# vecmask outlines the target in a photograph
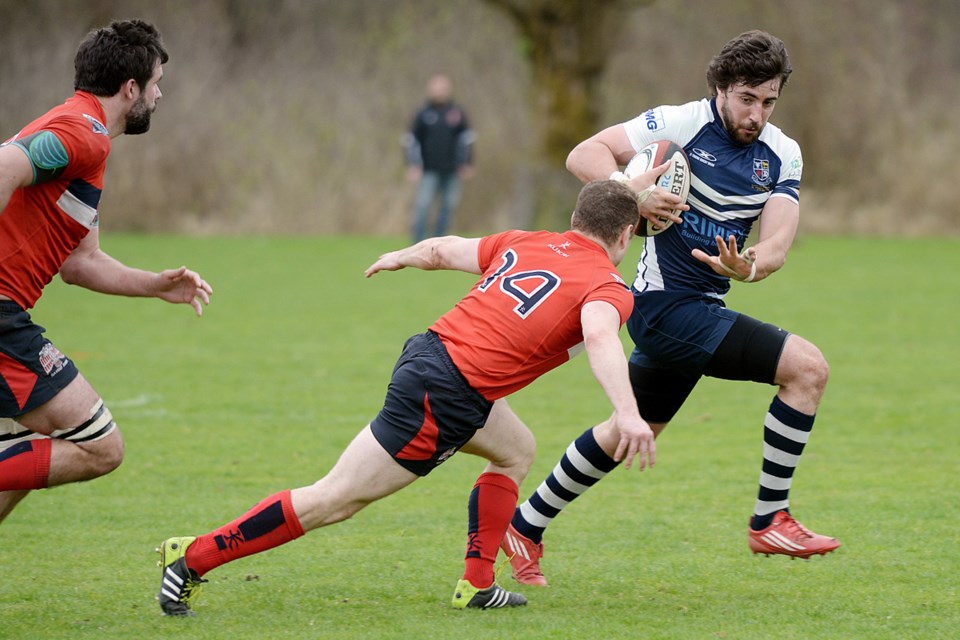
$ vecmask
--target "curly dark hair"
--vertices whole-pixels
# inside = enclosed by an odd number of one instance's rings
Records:
[[[706,80],[712,96],[716,96],[718,92],[739,83],[754,87],[776,78],[780,78],[780,92],[786,85],[792,70],[784,43],[778,38],[768,33],[757,30],[750,30],[729,41],[716,56],[711,59],[706,71]]]
[[[615,245],[620,235],[629,224],[637,225],[639,221],[639,214],[636,194],[631,188],[620,182],[611,180],[596,180],[588,183],[581,189],[571,221],[571,228],[589,235],[600,240],[609,246]]]
[[[117,94],[123,83],[133,78],[143,91],[153,74],[157,63],[166,64],[168,55],[163,45],[160,33],[153,25],[141,20],[113,21],[109,26],[92,30],[80,44],[75,59],[75,90],[85,91],[98,96],[108,97]]]

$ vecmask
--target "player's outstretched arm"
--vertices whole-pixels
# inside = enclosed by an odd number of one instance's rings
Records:
[[[190,304],[199,318],[203,312],[203,306],[208,305],[213,292],[212,287],[195,272],[189,270],[185,265],[175,269],[165,270],[159,273],[155,283],[156,287],[153,296],[171,303]]]
[[[66,259],[60,269],[61,279],[68,284],[80,286],[101,293],[134,297],[155,297],[168,302],[190,304],[198,317],[202,314],[204,305],[208,305],[213,291],[210,285],[196,273],[184,267],[156,273],[126,266],[100,249],[97,229],[92,229],[81,243]]]
[[[718,255],[712,256],[699,249],[694,249],[692,253],[693,257],[709,266],[715,272],[743,282],[754,282],[770,276],[783,266],[797,231],[799,216],[799,206],[794,202],[785,198],[771,198],[765,206],[760,218],[760,230],[757,244],[739,253],[734,236],[726,238],[716,237]]]
[[[479,275],[481,271],[479,265],[479,238],[464,238],[457,236],[445,236],[443,237],[429,238],[409,247],[382,255],[369,267],[365,270],[365,276],[369,277],[381,271],[394,271],[409,267],[425,270],[457,270]]]
[[[719,255],[713,256],[700,249],[694,249],[692,253],[693,257],[709,266],[715,273],[745,282],[751,282],[757,279],[756,250],[752,247],[745,249],[743,253],[739,252],[735,236],[731,234],[725,239],[718,234],[715,239]]]
[[[614,455],[614,460],[623,461],[626,468],[630,468],[635,457],[638,461],[638,469],[642,471],[648,465],[653,466],[655,462],[655,450],[654,435],[648,424],[640,417],[630,383],[623,347],[619,337],[620,317],[616,308],[608,302],[594,301],[585,304],[580,313],[585,346],[592,372],[604,390],[614,408],[613,422],[620,434],[620,440]]]

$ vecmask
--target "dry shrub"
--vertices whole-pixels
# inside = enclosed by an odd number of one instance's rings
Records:
[[[148,136],[115,139],[101,211],[105,228],[206,233],[406,233],[414,187],[404,181],[399,138],[422,99],[424,81],[432,72],[447,71],[478,133],[478,176],[467,185],[454,230],[470,234],[528,224],[540,163],[522,45],[505,15],[477,0],[194,0],[88,0],[84,2],[0,0],[0,139],[71,94],[73,52],[87,30],[112,18],[140,16],[159,25],[172,55],[161,87],[165,95]],[[960,94],[960,51],[948,29],[960,22],[960,4],[947,0],[908,3],[895,0],[812,0],[804,2],[673,0],[623,14],[630,25],[605,74],[601,127],[630,118],[653,105],[688,101],[705,95],[704,67],[727,39],[749,28],[764,28],[784,38],[796,69],[772,120],[800,142],[805,156],[803,223],[805,229],[855,233],[960,232],[960,215],[952,193],[950,151],[960,145],[960,122],[951,114]]]

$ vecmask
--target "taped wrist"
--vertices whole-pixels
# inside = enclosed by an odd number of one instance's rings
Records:
[[[730,277],[738,281],[747,283],[751,282],[755,279],[757,271],[755,259],[749,251],[747,250],[737,256],[742,259],[750,265],[750,273],[745,277],[740,276],[739,273],[729,267],[720,260],[717,261],[721,268],[728,273]]]

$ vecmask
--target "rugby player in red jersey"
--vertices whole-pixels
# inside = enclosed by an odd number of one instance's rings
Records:
[[[156,273],[130,268],[111,257],[99,247],[98,210],[106,161],[114,136],[145,133],[161,95],[162,64],[168,60],[159,32],[149,23],[130,19],[92,31],[79,46],[75,60],[75,95],[20,130],[0,147],[0,521],[31,490],[96,478],[114,470],[122,460],[124,449],[121,434],[96,391],[78,371],[74,363],[43,336],[44,329],[33,322],[28,312],[41,296],[43,289],[58,273],[65,282],[106,294],[155,297],[174,303],[188,303],[199,316],[213,290],[199,275],[183,267]]]
[[[173,537],[161,543],[159,606],[167,615],[189,615],[205,573],[230,561],[284,544],[311,530],[345,520],[369,504],[399,490],[428,473],[459,450],[488,460],[470,495],[465,570],[451,601],[455,608],[492,608],[527,604],[522,595],[506,591],[495,582],[494,561],[517,501],[518,487],[534,458],[534,437],[508,406],[504,398],[566,361],[583,345],[593,373],[613,406],[612,422],[620,437],[615,457],[629,467],[635,458],[640,469],[654,463],[653,432],[640,417],[631,390],[619,330],[633,308],[631,294],[615,268],[627,251],[639,218],[636,192],[616,181],[594,181],[582,189],[567,233],[512,231],[475,239],[452,236],[428,239],[400,251],[385,254],[366,270],[366,276],[409,267],[457,270],[481,275],[469,293],[425,332],[409,338],[392,375],[382,410],[351,442],[330,472],[315,484],[270,495],[237,519],[199,537]],[[648,186],[665,164],[643,175]]]

